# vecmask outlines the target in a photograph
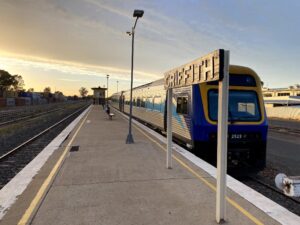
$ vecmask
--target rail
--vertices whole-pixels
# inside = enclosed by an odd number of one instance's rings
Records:
[[[13,154],[19,150],[23,147],[40,137],[42,135],[49,131],[55,127],[59,125],[63,122],[82,110],[88,106],[86,105],[85,105],[71,114],[67,116],[53,125],[42,131],[26,141],[16,147],[4,154],[0,156],[0,161],[9,156]]]
[[[34,114],[29,115],[27,116],[21,117],[14,119],[4,122],[0,123],[0,127],[5,126],[9,124],[11,124],[17,122],[22,121],[33,118],[43,115],[44,115],[54,112],[58,111],[63,109],[64,108],[60,108],[58,109],[50,110],[45,112]]]

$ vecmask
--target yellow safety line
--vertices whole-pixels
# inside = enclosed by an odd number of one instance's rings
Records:
[[[90,110],[85,117],[71,139],[68,144],[65,148],[62,154],[57,162],[46,179],[43,183],[39,190],[32,201],[31,201],[30,205],[25,212],[20,220],[19,219],[18,225],[26,225],[29,221],[33,214],[35,210],[41,201],[53,179],[57,173],[61,165],[65,158],[65,157],[69,150],[69,148],[83,125],[85,121],[91,110]]]
[[[173,155],[171,156],[180,164],[204,183],[209,187],[216,192],[216,186],[200,175],[194,170],[181,160],[175,156]],[[245,209],[232,199],[228,197],[226,197],[226,200],[234,207],[247,217],[256,224],[259,225],[264,225],[263,223]],[[138,130],[145,136],[150,140],[159,146],[162,150],[166,151],[166,147],[165,147],[161,144],[155,140],[145,133],[145,132],[135,125],[133,126]]]

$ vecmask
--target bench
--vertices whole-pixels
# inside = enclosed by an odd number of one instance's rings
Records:
[[[109,114],[109,119],[112,120],[112,119],[115,115],[116,114],[110,113]]]

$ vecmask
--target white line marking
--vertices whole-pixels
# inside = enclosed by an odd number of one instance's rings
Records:
[[[61,144],[71,132],[81,119],[87,113],[91,106],[90,106],[75,119],[54,139],[27,165],[8,183],[0,190],[0,221],[8,210],[17,200],[19,195],[21,195],[32,180],[32,179],[39,171],[53,153],[53,152],[59,148]]]

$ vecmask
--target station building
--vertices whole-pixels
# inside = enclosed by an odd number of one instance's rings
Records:
[[[270,107],[285,106],[289,106],[300,105],[300,85],[298,84],[297,84],[293,86],[289,86],[288,88],[274,88],[270,89],[268,88],[264,88],[262,89],[264,101],[267,108]]]
[[[293,86],[289,86],[288,88],[273,88],[271,89],[267,88],[263,88],[263,96],[266,97],[274,97],[291,96],[300,96],[300,84],[297,84]]]
[[[91,88],[93,91],[93,104],[97,104],[95,105],[101,104],[105,104],[105,100],[106,92],[107,88],[101,88],[100,86],[98,87]]]

